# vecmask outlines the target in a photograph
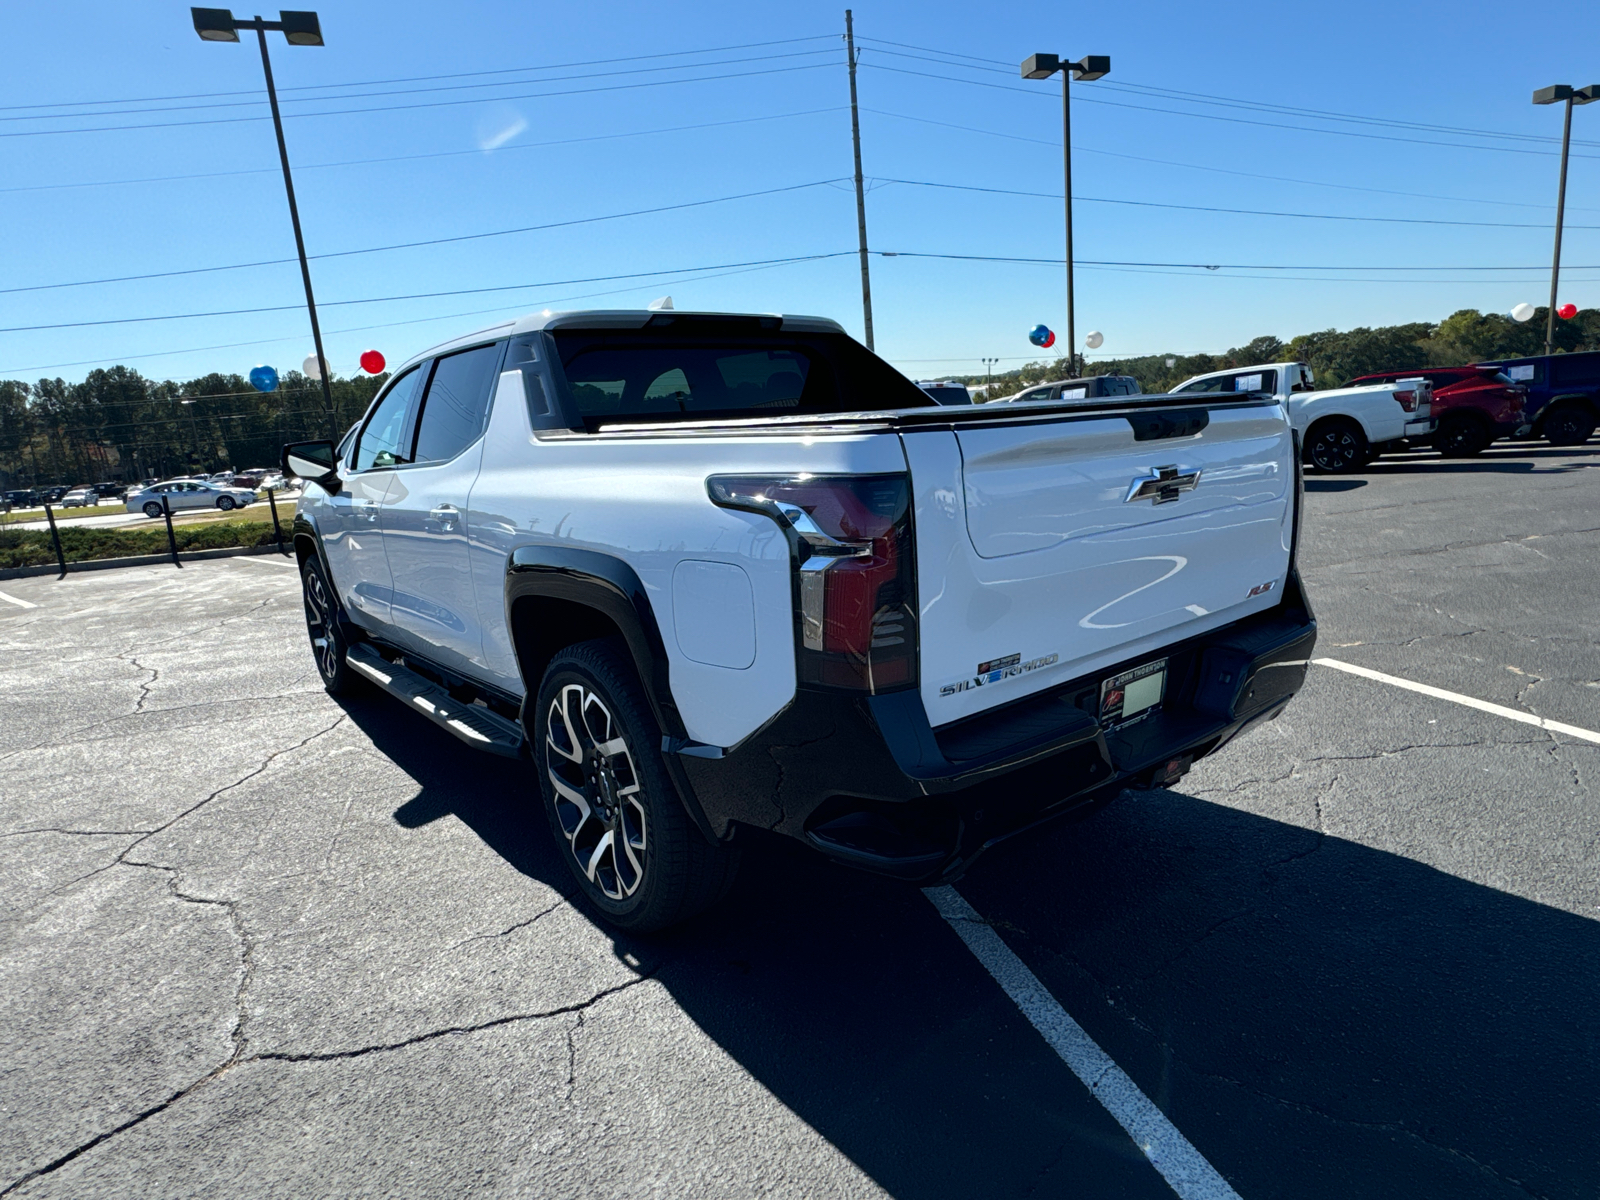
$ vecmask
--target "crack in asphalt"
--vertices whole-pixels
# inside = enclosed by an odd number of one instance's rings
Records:
[[[396,1041],[335,1051],[315,1052],[269,1052],[253,1055],[242,1062],[327,1062],[358,1058],[371,1054],[394,1052],[447,1037],[467,1035],[518,1023],[583,1012],[603,1000],[651,980],[663,964],[623,983],[602,989],[585,1000],[547,1010],[507,1015],[468,1025],[452,1026],[429,1031]]]
[[[1398,1134],[1439,1152],[1457,1158],[1500,1183],[1507,1185],[1536,1200],[1551,1200],[1546,1194],[1534,1191],[1523,1181],[1507,1176],[1490,1165],[1457,1148],[1434,1141],[1402,1123],[1391,1121],[1364,1121],[1340,1115],[1303,1101],[1291,1100],[1225,1075],[1201,1069],[1163,1042],[1162,1049],[1196,1076],[1234,1087],[1257,1098],[1331,1123],[1360,1129]]]
[[[447,951],[453,951],[473,942],[487,940],[497,940],[534,924],[544,917],[561,908],[572,899],[571,895],[563,894],[556,902],[527,919],[516,923],[497,933],[477,935],[467,938],[448,947]]]
[[[156,864],[135,864],[127,862],[126,856],[135,848],[151,837],[168,829],[201,809],[222,795],[261,775],[277,758],[300,749],[331,732],[349,719],[347,714],[342,714],[331,724],[291,746],[272,752],[257,766],[242,776],[224,785],[189,807],[154,828],[144,831],[111,861],[52,890],[26,911],[30,911],[50,898],[64,891],[119,865],[140,865],[151,866]]]
[[[398,1041],[337,1051],[300,1053],[276,1052],[242,1055],[237,1042],[235,1054],[184,1088],[112,1129],[99,1134],[48,1163],[22,1176],[0,1189],[0,1196],[8,1195],[33,1180],[53,1173],[88,1152],[157,1115],[237,1067],[257,1063],[330,1062],[401,1050],[447,1037],[468,1035],[523,1022],[542,1020],[574,1013],[578,1014],[580,1026],[583,1012],[606,999],[652,979],[659,966],[626,982],[600,990],[585,1000],[543,1011],[509,1015],[473,1024],[432,1030]],[[189,897],[174,893],[178,898],[205,904],[222,904],[226,902]],[[575,1079],[575,1049],[569,1059],[569,1087]],[[157,867],[171,872],[176,868]]]

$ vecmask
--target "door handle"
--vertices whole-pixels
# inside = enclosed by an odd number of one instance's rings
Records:
[[[442,531],[448,532],[454,529],[459,519],[459,510],[448,504],[443,504],[430,510],[429,517],[440,525]]]
[[[381,505],[376,501],[368,499],[352,499],[352,508],[356,515],[363,518],[371,523],[375,523],[378,519]]]

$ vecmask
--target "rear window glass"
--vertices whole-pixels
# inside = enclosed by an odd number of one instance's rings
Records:
[[[775,417],[933,406],[936,400],[851,339],[841,335],[734,334],[711,338],[671,330],[647,331],[558,331],[555,335],[577,419],[590,431],[609,425],[705,418]]]

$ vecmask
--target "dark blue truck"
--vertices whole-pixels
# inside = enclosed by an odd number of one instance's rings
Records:
[[[1479,368],[1494,367],[1527,388],[1525,416],[1533,425],[1532,436],[1545,438],[1550,444],[1561,446],[1582,444],[1592,435],[1600,421],[1600,352],[1581,352],[1511,359],[1475,364]]]

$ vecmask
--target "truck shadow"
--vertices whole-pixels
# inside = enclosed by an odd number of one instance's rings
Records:
[[[991,853],[958,886],[1051,991],[1244,1196],[1592,1196],[1600,1182],[1600,1024],[1594,1020],[1600,925],[1361,845],[1169,791],[1130,794],[1087,822],[1049,826]],[[1170,1191],[914,888],[834,867],[794,844],[752,839],[734,895],[715,911],[650,940],[613,937],[616,952],[643,959],[685,1014],[765,1089],[899,1200],[1025,1195],[1170,1196]],[[531,766],[482,756],[463,772],[464,748],[396,706],[355,704],[354,721],[421,786],[394,819],[424,834],[437,818],[452,813],[516,869],[566,892],[571,886],[529,796]]]

